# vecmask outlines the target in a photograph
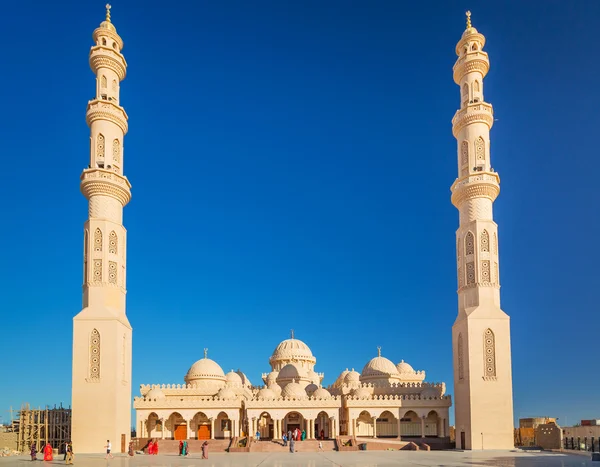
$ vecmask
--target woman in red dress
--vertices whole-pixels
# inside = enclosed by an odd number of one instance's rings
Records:
[[[154,447],[153,452],[154,455],[157,455],[159,451],[158,441],[157,439],[154,443]]]
[[[52,447],[50,443],[47,443],[44,448],[43,450],[44,454],[44,461],[52,461],[53,459],[53,451]]]
[[[154,444],[151,439],[148,444],[148,453],[149,455],[153,455],[154,451]]]

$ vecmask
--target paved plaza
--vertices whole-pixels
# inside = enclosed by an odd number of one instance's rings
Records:
[[[359,467],[410,466],[429,467],[438,466],[453,467],[466,466],[470,467],[483,466],[512,467],[585,467],[600,466],[600,462],[592,462],[589,456],[554,453],[493,451],[479,452],[437,451],[427,452],[397,451],[362,451],[358,452],[292,453],[211,453],[208,460],[202,460],[199,455],[183,458],[173,455],[144,456],[140,455],[130,458],[121,454],[108,461],[101,455],[76,455],[75,467],[191,467],[195,466],[212,467],[243,467],[247,466],[280,467],[292,466],[299,467]],[[0,458],[0,467],[32,465],[32,461],[26,456]],[[53,462],[36,461],[42,467],[50,467],[56,465],[66,465],[59,454]]]

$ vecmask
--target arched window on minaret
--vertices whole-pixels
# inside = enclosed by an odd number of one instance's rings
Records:
[[[463,334],[459,333],[458,340],[457,348],[458,362],[458,379],[463,381],[464,377],[464,357],[463,340],[462,335]]]
[[[465,83],[462,88],[462,96],[463,104],[465,105],[468,103],[469,99],[469,88],[468,84]]]
[[[480,84],[478,80],[475,80],[474,83],[474,91],[476,92],[480,92]]]
[[[106,88],[107,86],[107,79],[105,75],[102,75],[101,78],[101,86],[102,88]]]
[[[120,151],[121,153],[120,143],[118,139],[114,139],[113,141],[112,150],[113,163],[115,163],[119,164],[120,162]]]
[[[115,231],[111,231],[109,235],[109,253],[116,254],[117,254],[118,250],[118,239],[117,235]]]
[[[468,175],[469,155],[469,144],[466,140],[461,143],[461,176],[465,176]]]
[[[102,38],[102,45],[104,46],[108,45],[107,44],[106,38]]]
[[[96,153],[98,158],[104,158],[105,152],[105,140],[104,136],[100,133],[97,137]],[[102,162],[101,167],[103,167],[103,160],[101,162]]]
[[[117,81],[114,79],[113,78],[112,84],[112,88],[113,92],[117,92],[118,87],[117,85]]]
[[[96,228],[95,232],[94,233],[94,251],[102,251],[103,236],[101,231],[100,228]]]
[[[490,243],[489,233],[484,229],[480,237],[481,252],[489,252],[490,250],[490,246],[489,241]]]
[[[468,232],[466,236],[465,237],[465,253],[466,255],[470,255],[474,254],[474,236],[472,232]]]
[[[100,335],[97,329],[93,329],[90,338],[90,380],[99,380],[100,378]]]
[[[476,156],[476,160],[479,161],[484,161],[485,159],[485,142],[482,136],[478,137],[475,144]]]
[[[496,370],[495,347],[495,337],[493,331],[489,328],[484,331],[484,374],[486,378],[496,378]]]

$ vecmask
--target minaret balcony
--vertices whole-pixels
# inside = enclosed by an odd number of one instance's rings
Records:
[[[127,64],[123,55],[108,47],[99,45],[91,48],[90,52],[89,61],[92,70],[96,75],[100,68],[107,68],[115,72],[121,81],[125,78]]]
[[[458,110],[452,120],[453,127],[452,129],[454,137],[458,137],[459,132],[467,125],[474,123],[485,123],[490,130],[493,125],[494,118],[493,117],[493,109],[492,105],[485,102],[476,102],[468,104],[465,108]]]
[[[109,170],[97,168],[85,169],[81,176],[81,181],[80,188],[82,193],[88,200],[95,195],[109,196],[116,199],[124,206],[131,200],[131,185],[126,177]]]
[[[500,191],[500,176],[495,172],[480,172],[456,180],[451,188],[452,193],[451,200],[453,205],[458,208],[465,200],[482,197],[490,199],[493,203]]]
[[[453,77],[456,84],[460,85],[461,81],[465,74],[473,72],[480,72],[484,78],[490,69],[488,54],[482,51],[471,51],[466,54],[458,58],[453,68]]]
[[[86,121],[89,127],[95,120],[107,120],[119,126],[123,132],[123,134],[127,134],[128,126],[127,122],[128,117],[124,109],[120,106],[112,101],[100,99],[96,99],[89,101],[86,114]]]

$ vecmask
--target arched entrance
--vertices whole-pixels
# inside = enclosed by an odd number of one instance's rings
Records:
[[[146,429],[147,437],[152,438],[162,438],[163,430],[162,422],[156,413],[152,412],[148,417],[146,424]]]
[[[403,416],[400,421],[401,432],[401,436],[406,437],[414,437],[421,436],[421,421],[419,417],[416,412],[412,411],[408,411]]]
[[[224,439],[232,438],[232,420],[229,419],[228,415],[224,412],[220,412],[217,417],[215,427],[215,438]]]
[[[357,431],[356,436],[366,437],[370,437],[374,436],[374,432],[373,419],[371,415],[368,411],[362,411],[356,421],[357,427]]]
[[[440,436],[439,431],[440,422],[440,418],[438,414],[435,410],[431,410],[425,419],[425,436],[430,437],[435,437]]]
[[[396,438],[398,435],[398,419],[389,411],[384,411],[376,420],[376,436],[383,438],[388,437],[392,437]]]
[[[166,424],[166,434],[171,439],[179,440],[183,440],[188,439],[187,424],[186,420],[182,417],[180,413],[174,411],[168,418]]]
[[[274,427],[273,420],[271,416],[268,412],[263,412],[260,416],[257,421],[257,430],[260,435],[260,439],[273,439],[274,433]]]
[[[285,416],[284,421],[284,431],[287,433],[291,431],[293,436],[296,429],[301,433],[303,429],[304,430],[308,431],[307,429],[306,422],[303,416],[298,412],[290,412]]]
[[[201,412],[197,412],[192,419],[192,423],[195,428],[196,426],[196,439],[201,440],[207,440],[211,439],[211,424],[210,420],[205,413]]]
[[[329,416],[326,412],[322,411],[316,416],[315,422],[315,429],[314,434],[316,439],[327,439],[331,438],[331,429]]]

